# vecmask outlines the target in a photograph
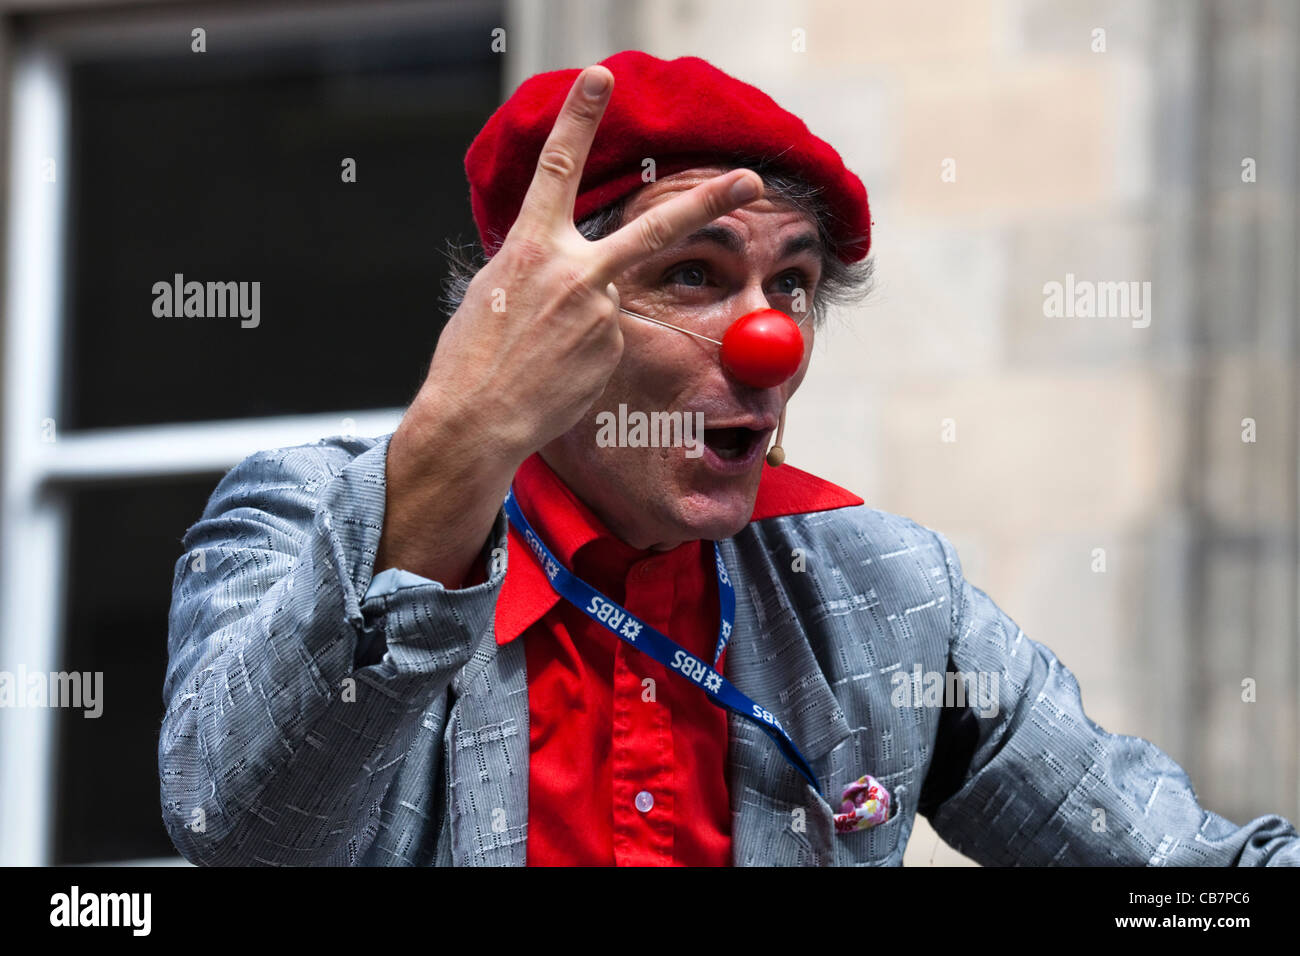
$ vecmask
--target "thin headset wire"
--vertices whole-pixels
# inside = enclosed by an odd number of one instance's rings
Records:
[[[718,340],[704,335],[675,325],[634,312],[620,306],[620,311],[630,316],[704,340],[719,346],[723,344]],[[799,327],[807,317],[807,312],[796,322]]]
[[[722,343],[718,340],[690,330],[656,319],[633,312],[625,308],[620,307],[620,311],[626,314],[660,326],[684,333],[720,346]]]

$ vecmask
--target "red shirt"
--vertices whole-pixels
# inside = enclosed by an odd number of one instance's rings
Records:
[[[498,644],[524,638],[529,700],[530,747],[528,865],[730,865],[730,805],[727,778],[728,714],[692,685],[597,624],[555,592],[522,538],[510,527],[508,569],[496,607],[495,624]],[[513,490],[526,517],[554,555],[578,576],[701,659],[712,661],[719,620],[717,582],[711,542],[692,541],[666,552],[638,551],[618,540],[536,454],[517,471]],[[789,466],[765,468],[752,520],[863,503],[860,498]]]

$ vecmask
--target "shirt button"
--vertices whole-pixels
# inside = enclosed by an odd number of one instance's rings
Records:
[[[644,813],[649,811],[653,807],[654,801],[653,795],[649,791],[643,790],[636,795],[635,801],[635,805],[638,810]]]

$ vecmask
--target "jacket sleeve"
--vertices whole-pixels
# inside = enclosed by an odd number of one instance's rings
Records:
[[[1085,715],[1076,678],[1048,648],[1029,639],[985,593],[964,579],[956,552],[944,536],[936,532],[947,566],[953,601],[949,667],[992,690],[986,705],[946,710],[942,717],[933,761],[918,806],[945,842],[984,865],[1300,866],[1300,836],[1286,818],[1266,814],[1241,827],[1199,805],[1188,776],[1177,763],[1148,740],[1106,732]]]
[[[387,436],[379,441],[332,439],[309,446],[258,453],[234,468],[217,486],[200,520],[187,532],[174,575],[159,757],[160,789],[165,827],[178,850],[195,865],[314,865],[358,858],[377,832],[379,805],[419,727],[422,713],[445,689],[482,639],[491,640],[493,613],[504,571],[493,561],[485,583],[453,592],[432,581],[366,598],[384,515]],[[500,513],[487,547],[505,547],[505,517]]]

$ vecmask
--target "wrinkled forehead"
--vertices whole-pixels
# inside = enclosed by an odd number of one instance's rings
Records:
[[[696,167],[666,175],[641,187],[625,201],[622,219],[625,224],[640,214],[737,166],[720,164]],[[777,196],[765,195],[741,208],[748,213],[771,214],[770,227],[785,230],[802,225],[809,227],[815,232],[818,224],[810,213]]]

